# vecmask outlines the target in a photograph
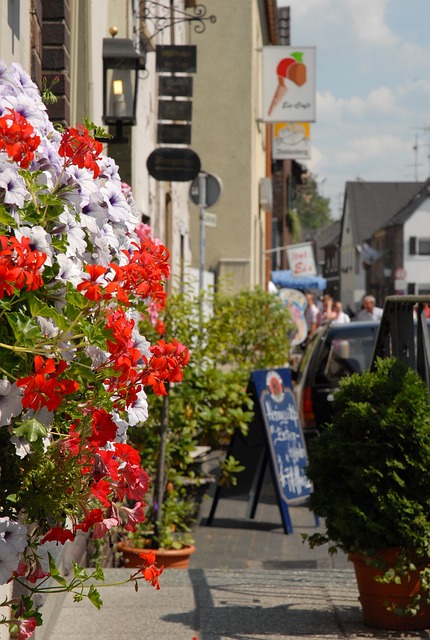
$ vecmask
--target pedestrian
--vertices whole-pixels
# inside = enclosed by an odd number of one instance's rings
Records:
[[[350,305],[348,303],[345,310],[346,313],[350,318],[352,320],[354,319],[356,314],[355,313],[352,309]]]
[[[312,336],[315,332],[319,324],[318,320],[319,314],[319,310],[315,303],[314,295],[310,292],[306,292],[307,306],[304,313],[307,326],[308,334],[306,339],[305,344],[307,344]]]
[[[363,301],[362,309],[358,313],[356,317],[356,321],[380,321],[383,313],[383,309],[376,306],[376,300],[374,296],[369,294],[364,296]]]
[[[333,310],[336,314],[331,323],[336,325],[349,323],[351,320],[349,315],[343,311],[343,306],[341,302],[336,300],[333,304]]]
[[[322,310],[319,315],[319,325],[335,319],[337,315],[333,308],[333,299],[329,294],[325,294],[322,299]]]

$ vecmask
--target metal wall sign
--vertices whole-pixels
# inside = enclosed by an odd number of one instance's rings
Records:
[[[196,65],[196,45],[156,45],[156,71],[161,72],[178,73],[176,72],[187,73],[195,73],[197,68]]]
[[[201,163],[199,156],[193,150],[185,148],[177,148],[163,147],[155,150],[150,154],[147,160],[147,168],[150,175],[155,179],[161,181],[184,182],[193,180],[200,173]]]
[[[157,142],[160,144],[178,144],[189,145],[191,142],[191,124],[169,124],[159,123],[157,129]]]
[[[169,120],[190,122],[192,113],[192,101],[176,100],[159,100],[158,105],[158,120]]]
[[[193,93],[193,78],[190,76],[159,76],[159,86],[158,88],[159,96],[184,97],[192,97]]]

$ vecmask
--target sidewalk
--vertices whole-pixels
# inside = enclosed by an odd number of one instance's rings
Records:
[[[372,629],[363,625],[353,570],[343,554],[330,558],[324,548],[310,550],[301,540],[300,534],[317,532],[314,519],[305,507],[291,507],[294,533],[287,535],[283,532],[279,511],[269,484],[265,483],[254,521],[247,521],[245,517],[247,502],[245,497],[226,498],[219,501],[212,527],[204,526],[211,504],[210,498],[205,502],[201,522],[194,532],[197,550],[192,557],[189,570],[166,570],[161,577],[161,591],[142,585],[137,594],[131,585],[101,590],[104,604],[100,612],[87,602],[73,603],[71,597],[64,602],[56,623],[49,636],[49,640],[143,640],[150,637],[159,640],[238,640],[331,640],[349,638],[430,638],[428,632],[394,633]],[[110,569],[105,571],[108,581],[115,581],[129,574],[126,569]]]

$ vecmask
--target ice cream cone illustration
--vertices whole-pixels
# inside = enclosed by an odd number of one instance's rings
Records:
[[[285,84],[285,79],[282,75],[278,75],[278,85],[274,95],[268,111],[268,115],[270,115],[276,107],[281,101],[284,96],[287,92],[287,88]]]
[[[278,78],[278,85],[268,111],[268,115],[270,116],[275,108],[281,101],[284,96],[287,92],[287,87],[285,81],[287,79],[293,82],[298,86],[302,86],[306,81],[306,65],[302,62],[303,52],[293,52],[289,58],[284,58],[278,63],[276,71]]]

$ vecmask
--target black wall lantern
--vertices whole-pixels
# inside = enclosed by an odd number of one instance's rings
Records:
[[[130,38],[103,38],[103,122],[107,125],[116,124],[119,136],[123,125],[136,125],[136,108],[139,70],[144,69],[144,57],[136,51]]]

